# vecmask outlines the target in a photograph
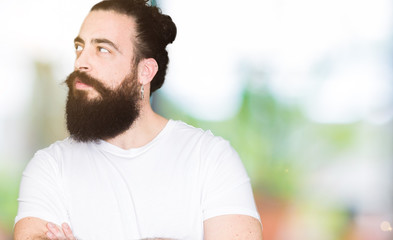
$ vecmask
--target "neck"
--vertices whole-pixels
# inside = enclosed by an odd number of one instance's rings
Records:
[[[144,101],[140,111],[140,115],[135,121],[130,128],[121,134],[113,138],[109,139],[105,139],[105,141],[123,149],[129,150],[128,149],[141,147],[147,144],[153,140],[163,129],[167,125],[168,120],[154,112],[151,107],[149,102]]]

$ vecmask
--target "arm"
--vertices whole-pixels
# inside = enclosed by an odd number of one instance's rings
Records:
[[[203,196],[202,201],[204,220],[204,240],[238,240],[242,239],[253,240],[262,240],[262,225],[259,219],[259,215],[255,203],[249,178],[245,169],[236,151],[231,147],[227,141],[221,141],[216,138],[207,144],[203,152],[207,160],[202,171],[206,176],[202,191]]]
[[[76,240],[68,224],[63,223],[61,227],[54,224],[38,218],[30,217],[26,217],[17,222],[15,226],[14,235],[14,240],[32,240],[30,239],[39,240]]]
[[[17,218],[15,218],[16,222],[14,230],[14,240],[39,239],[48,239],[46,235],[47,231],[46,224],[50,221],[58,223],[67,220],[67,216],[62,195],[62,188],[59,182],[58,176],[60,175],[58,169],[57,164],[48,154],[41,152],[37,152],[33,158],[26,167],[23,173],[18,200],[19,202]]]
[[[243,215],[224,215],[211,218],[204,221],[204,240],[235,240],[239,239],[256,240],[262,240],[262,228],[259,220],[249,216]],[[52,235],[48,238],[43,237],[38,239],[49,239],[53,240],[60,239],[75,240],[71,230],[67,224],[62,225],[62,231],[55,228],[55,226],[48,224],[44,221],[40,220],[36,223],[40,225],[37,229],[42,229],[43,225],[45,233],[48,230]],[[27,239],[25,238],[14,238],[17,239]],[[24,220],[23,218],[18,224]],[[40,224],[39,221],[43,221]],[[31,226],[33,224],[28,224]]]
[[[41,219],[32,217],[27,217],[20,220],[15,224],[14,233],[14,240],[20,240],[35,239],[44,240],[48,239],[45,234],[46,234],[47,230],[46,226],[47,222]]]
[[[254,218],[250,216],[233,214],[234,215],[224,215],[210,218],[204,221],[204,240],[236,240],[240,239],[255,240],[262,240],[262,229],[261,224],[258,219]]]
[[[67,223],[63,223],[61,227],[61,228],[52,223],[47,223],[47,229],[48,231],[46,235],[47,235],[49,240],[77,240],[74,236],[71,229]],[[175,239],[159,238],[145,238],[143,239],[140,240],[173,240]]]

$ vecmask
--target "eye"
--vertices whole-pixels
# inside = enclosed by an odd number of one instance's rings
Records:
[[[76,44],[75,46],[75,50],[78,52],[83,50],[83,47],[80,45]]]
[[[98,51],[102,53],[109,53],[109,50],[105,48],[101,47],[98,47]]]

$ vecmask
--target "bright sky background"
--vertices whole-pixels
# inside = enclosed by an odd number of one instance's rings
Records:
[[[178,36],[173,45],[169,47],[171,62],[164,92],[187,112],[199,118],[211,120],[222,120],[236,113],[241,103],[241,94],[245,85],[242,65],[267,73],[268,78],[257,80],[259,85],[267,85],[281,101],[291,104],[302,104],[305,113],[312,119],[322,122],[349,122],[361,119],[368,119],[375,122],[385,122],[392,117],[392,64],[389,47],[392,34],[392,2],[388,0],[300,0],[294,1],[250,0],[243,4],[238,1],[207,1],[162,0],[161,5],[164,13],[171,15],[178,27]],[[33,1],[21,0],[17,1],[4,1],[0,10],[1,29],[0,48],[2,55],[0,62],[1,83],[0,92],[0,119],[9,117],[23,111],[31,95],[33,72],[32,60],[36,59],[54,63],[56,78],[60,83],[72,69],[74,57],[73,40],[79,30],[80,25],[92,5],[98,1],[54,0],[41,0]]]

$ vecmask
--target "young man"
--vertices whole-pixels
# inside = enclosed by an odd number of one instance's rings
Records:
[[[161,14],[158,8],[147,5],[145,0],[102,1],[95,5],[86,18],[75,41],[76,56],[75,70],[66,80],[69,90],[66,108],[67,127],[70,137],[36,153],[24,171],[20,188],[19,205],[15,228],[15,239],[214,239],[262,239],[261,223],[256,209],[248,177],[238,156],[227,141],[179,121],[168,120],[152,111],[149,96],[163,84],[168,61],[166,46],[174,41],[176,34],[176,27],[169,16]]]

